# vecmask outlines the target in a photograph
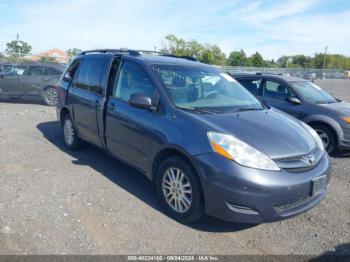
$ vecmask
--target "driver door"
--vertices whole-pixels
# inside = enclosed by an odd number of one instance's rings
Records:
[[[292,103],[287,100],[288,97],[294,97],[298,98],[294,91],[291,90],[286,84],[281,81],[270,79],[265,79],[263,83],[263,102],[271,106],[281,110],[297,118],[301,117],[302,105],[300,104],[296,104]]]
[[[149,111],[133,107],[128,102],[131,95],[137,93],[153,97],[156,89],[147,74],[141,66],[133,62],[127,61],[123,62],[113,89],[112,94],[109,98],[107,103],[106,118],[106,131],[107,149],[115,155],[123,159],[134,166],[142,170],[147,170],[148,156],[150,152],[151,143],[155,136],[156,128],[157,114]]]

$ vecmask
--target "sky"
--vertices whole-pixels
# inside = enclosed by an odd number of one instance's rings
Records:
[[[202,43],[217,44],[227,55],[233,50],[238,50],[242,49],[249,55],[258,51],[267,59],[276,59],[282,55],[289,55],[300,54],[312,55],[317,52],[324,52],[325,46],[328,45],[328,52],[350,55],[350,0],[217,0],[73,0],[30,0],[0,0],[0,51],[4,51],[7,42],[15,39],[18,32],[20,39],[31,44],[35,53],[54,48],[65,50],[74,47],[81,49],[112,48],[147,49],[151,50],[162,45],[164,37],[168,34],[174,34],[179,37],[190,40],[194,39]]]

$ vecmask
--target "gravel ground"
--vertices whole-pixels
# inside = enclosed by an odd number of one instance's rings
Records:
[[[294,218],[281,222],[253,226],[223,222],[208,216],[200,223],[191,227],[180,224],[163,214],[158,205],[154,187],[143,175],[92,146],[88,146],[82,151],[70,152],[64,148],[61,132],[53,109],[39,105],[0,103],[0,254],[300,254],[319,255],[327,252],[341,254],[350,254],[350,153],[340,153],[331,158],[334,164],[333,175],[328,196],[315,208]]]
[[[326,90],[334,96],[340,99],[350,102],[350,79],[326,79],[322,80],[315,80],[315,83],[319,85],[321,87]]]

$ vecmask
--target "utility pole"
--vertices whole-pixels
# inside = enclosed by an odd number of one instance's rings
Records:
[[[326,64],[327,47],[328,48],[326,44],[324,55],[323,68],[324,71]]]
[[[23,46],[21,41],[19,39],[19,34],[17,34],[16,41],[16,45],[18,49],[19,58],[21,55],[21,47]]]

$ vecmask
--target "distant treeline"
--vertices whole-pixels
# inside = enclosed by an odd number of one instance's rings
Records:
[[[274,67],[278,68],[281,67],[285,68],[288,62],[288,68],[316,68],[320,69],[323,68],[325,55],[322,53],[317,53],[313,56],[300,55],[288,56],[282,56],[276,60],[272,60],[264,59],[261,54],[257,52],[250,56],[247,56],[243,50],[237,51],[232,51],[227,58],[225,54],[218,45],[202,44],[195,40],[186,41],[186,40],[179,38],[172,34],[166,36],[163,43],[160,51],[166,52],[172,54],[182,56],[194,56],[200,61],[205,63],[218,65],[239,66],[264,67]],[[325,69],[350,69],[350,57],[336,54],[327,54],[325,64]]]

